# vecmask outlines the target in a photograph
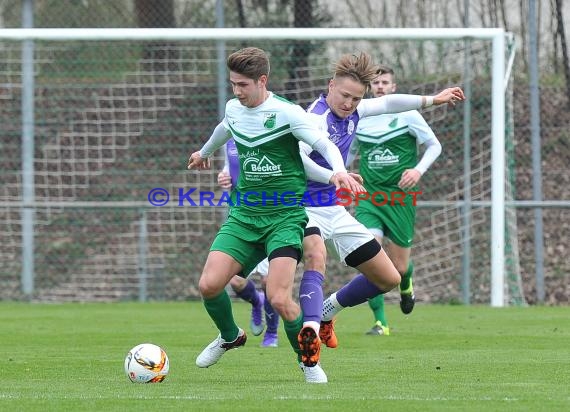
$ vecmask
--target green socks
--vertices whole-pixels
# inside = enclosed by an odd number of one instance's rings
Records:
[[[407,270],[402,277],[399,288],[401,294],[411,294],[413,291],[409,289],[411,289],[412,282],[411,281],[414,268],[413,262],[411,261],[410,260]]]
[[[298,318],[292,321],[288,321],[283,319],[284,328],[288,339],[293,349],[298,357],[298,361],[301,362],[301,353],[298,340],[298,335],[302,328],[303,324],[303,314],[301,313]]]
[[[382,294],[368,300],[368,304],[373,312],[375,320],[381,322],[382,325],[387,326],[387,321],[385,316],[384,307],[384,295]]]
[[[224,289],[218,296],[210,299],[204,299],[203,303],[208,313],[221,333],[221,337],[227,342],[232,342],[238,336],[239,330],[235,322],[233,315],[231,301],[227,293]]]

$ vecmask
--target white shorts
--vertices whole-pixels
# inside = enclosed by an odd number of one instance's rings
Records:
[[[260,275],[264,277],[267,276],[269,267],[269,263],[267,258],[266,258],[260,262],[250,274],[250,275],[258,273]]]
[[[336,205],[335,206],[319,207],[306,207],[306,211],[309,218],[306,228],[315,227],[319,228],[328,252],[344,263],[347,256],[361,246],[374,239],[374,237],[366,227],[359,222],[346,210],[344,206]]]

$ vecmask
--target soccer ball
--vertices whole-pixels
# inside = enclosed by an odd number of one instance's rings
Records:
[[[124,364],[125,373],[132,382],[141,383],[151,383],[162,382],[165,378],[169,371],[169,360],[165,351],[159,346],[149,343],[144,343],[136,346],[129,351],[125,359]]]

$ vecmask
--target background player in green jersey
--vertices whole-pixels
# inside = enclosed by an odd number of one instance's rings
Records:
[[[302,354],[297,339],[303,320],[299,305],[293,300],[292,293],[296,267],[302,256],[302,243],[304,231],[308,219],[304,208],[300,206],[306,189],[306,177],[299,149],[299,141],[305,142],[325,157],[336,173],[330,178],[333,184],[353,190],[363,190],[362,186],[346,172],[343,159],[337,147],[328,140],[328,135],[318,129],[304,110],[267,90],[267,84],[270,68],[269,59],[263,50],[251,46],[231,54],[227,60],[230,81],[235,98],[226,103],[224,118],[201,149],[191,154],[187,169],[201,169],[210,167],[209,157],[232,137],[236,144],[240,165],[240,173],[236,188],[231,194],[230,213],[215,237],[199,281],[199,288],[206,310],[221,333],[196,358],[197,367],[205,368],[216,364],[227,350],[243,346],[247,338],[244,330],[235,323],[230,299],[225,288],[232,277],[239,273],[248,273],[267,256],[270,261],[266,285],[267,298],[282,318],[288,339],[299,360]],[[320,366],[301,364],[307,382],[326,383],[328,378]]]
[[[351,148],[351,152],[358,150],[360,157],[360,173],[364,179],[364,185],[369,193],[381,192],[391,196],[406,193],[403,204],[389,201],[383,206],[376,206],[370,201],[360,202],[356,208],[356,218],[372,232],[380,243],[384,237],[388,239],[383,246],[402,278],[399,286],[400,296],[400,308],[405,315],[412,312],[415,302],[412,279],[413,267],[410,257],[414,234],[415,214],[414,196],[408,193],[417,191],[417,185],[422,176],[441,153],[441,144],[418,110],[414,110],[401,113],[381,115],[362,119],[357,128],[355,144]],[[391,67],[380,65],[377,72],[378,76],[371,81],[370,90],[375,98],[396,92],[395,74]],[[389,335],[390,332],[384,309],[384,295],[379,295],[367,301],[375,317],[375,324],[366,334],[373,335]],[[423,145],[427,148],[418,163],[418,145]]]

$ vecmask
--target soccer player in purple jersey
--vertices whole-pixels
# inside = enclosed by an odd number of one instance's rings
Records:
[[[267,327],[261,345],[263,347],[278,347],[278,338],[279,314],[274,310],[266,296],[266,278],[268,271],[269,260],[265,259],[256,266],[255,270],[246,277],[242,274],[234,276],[230,282],[230,286],[239,298],[248,302],[252,305],[252,310],[250,324],[250,328],[254,336],[259,336],[264,330],[266,324]],[[236,185],[240,170],[237,148],[233,139],[230,139],[224,147],[224,164],[223,168],[219,173],[217,179],[219,186],[225,190],[232,190]],[[258,291],[251,277],[257,274],[261,275],[262,291]]]
[[[315,363],[319,360],[321,339],[328,347],[337,347],[333,319],[334,315],[344,308],[364,303],[369,299],[389,291],[400,283],[400,275],[374,236],[339,204],[334,187],[327,183],[334,174],[326,160],[308,146],[300,143],[301,151],[308,178],[308,201],[305,205],[309,218],[303,243],[305,271],[300,283],[299,300],[304,316],[304,324],[299,336],[300,347],[304,357]],[[322,130],[327,130],[330,140],[339,148],[346,163],[359,120],[365,117],[407,111],[435,105],[448,104],[452,105],[465,99],[463,92],[459,87],[448,88],[434,96],[425,96],[394,94],[377,98],[363,99],[371,80],[375,79],[377,69],[368,53],[357,55],[343,55],[335,65],[333,77],[329,82],[328,93],[321,96],[306,110],[314,115]],[[327,250],[347,265],[357,269],[360,274],[323,302],[322,283],[324,279]]]

